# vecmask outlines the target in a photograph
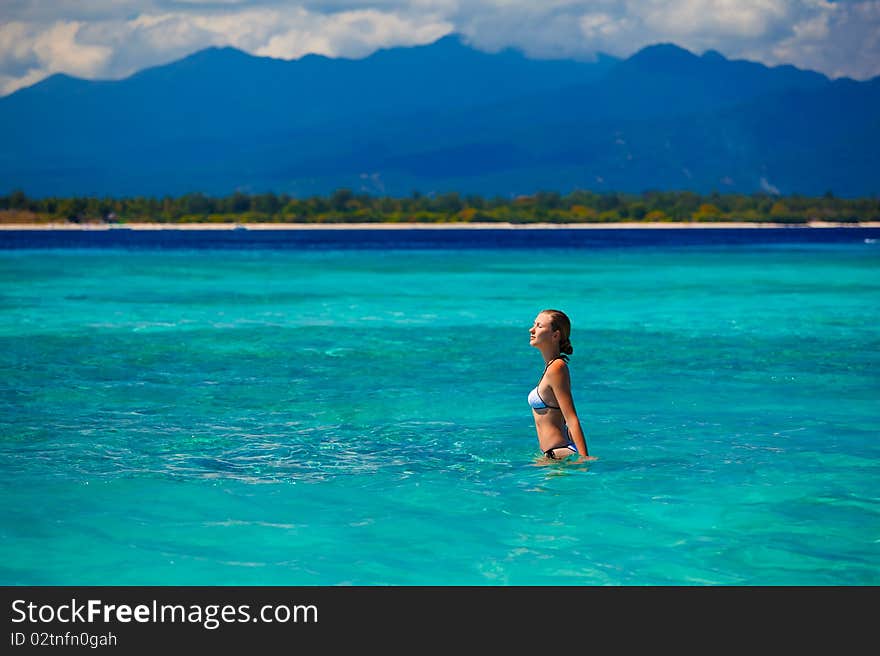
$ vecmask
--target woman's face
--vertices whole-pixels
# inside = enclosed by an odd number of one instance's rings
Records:
[[[544,313],[540,313],[535,319],[533,325],[530,329],[530,346],[540,347],[542,344],[553,343],[554,334],[558,332],[553,330],[550,316]]]

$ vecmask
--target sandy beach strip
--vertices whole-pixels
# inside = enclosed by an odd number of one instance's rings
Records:
[[[409,223],[251,223],[244,224],[230,223],[164,223],[136,222],[113,224],[84,223],[80,224],[62,222],[54,223],[40,223],[0,224],[0,230],[72,230],[87,231],[126,230],[310,230],[442,230],[455,229],[494,230],[601,229],[608,230],[625,229],[754,229],[781,228],[792,229],[815,228],[880,228],[880,222],[834,222],[812,221],[805,223],[734,222],[669,222],[567,223]]]

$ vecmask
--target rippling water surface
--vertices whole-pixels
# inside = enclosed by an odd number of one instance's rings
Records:
[[[395,243],[247,241],[154,243],[136,235],[123,242],[0,238],[0,584],[318,584],[879,584],[880,568],[880,250],[875,235],[836,230],[829,240],[704,237],[701,243],[647,237],[633,246],[618,232],[613,243],[568,243],[533,232],[534,245],[520,241],[410,243],[399,233]],[[573,317],[573,393],[597,463],[540,465],[526,394],[543,368],[539,354],[528,346],[528,326],[544,307],[559,307]]]

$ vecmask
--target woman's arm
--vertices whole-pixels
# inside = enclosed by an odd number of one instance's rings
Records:
[[[582,457],[592,459],[589,455],[584,433],[581,426],[574,403],[571,392],[570,376],[567,365],[563,364],[551,368],[548,372],[548,380],[555,395],[556,399],[565,419],[571,438]]]

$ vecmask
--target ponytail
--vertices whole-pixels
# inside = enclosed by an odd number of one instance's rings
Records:
[[[569,359],[564,355],[571,355],[573,352],[573,348],[570,341],[567,337],[562,337],[560,341],[560,353],[563,354],[564,359]]]

